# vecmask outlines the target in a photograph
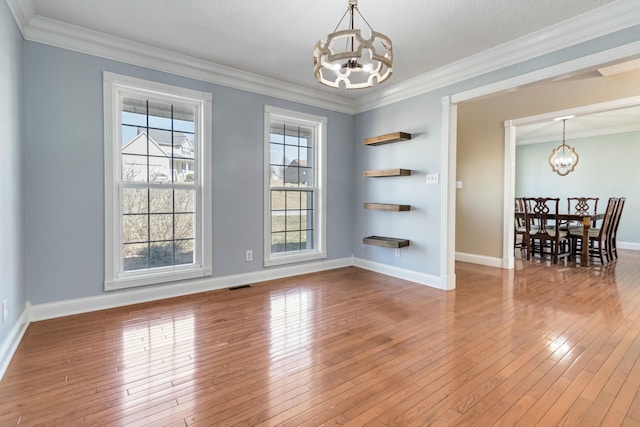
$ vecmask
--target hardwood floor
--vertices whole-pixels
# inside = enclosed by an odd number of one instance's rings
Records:
[[[552,266],[539,261],[518,260],[515,272],[461,263],[457,264],[457,290],[445,292],[352,267],[257,284],[249,288],[225,290],[44,321],[31,324],[0,385],[0,425],[132,425],[175,426],[272,425],[285,427],[309,425],[390,426],[462,425],[467,426],[597,426],[640,425],[640,253],[623,250],[619,261],[603,267]]]

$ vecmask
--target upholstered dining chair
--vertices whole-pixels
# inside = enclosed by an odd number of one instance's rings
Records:
[[[600,227],[593,227],[589,229],[589,242],[583,242],[583,231],[582,227],[569,229],[569,233],[572,243],[572,254],[576,255],[580,252],[579,249],[585,244],[589,245],[589,256],[598,258],[602,265],[613,259],[610,253],[611,235],[610,235],[614,221],[619,201],[619,198],[609,198],[605,214]]]
[[[570,259],[571,253],[571,246],[569,243],[568,232],[560,229],[555,225],[559,224],[559,198],[523,198],[525,211],[525,224],[528,236],[527,243],[527,261],[535,251],[539,252],[541,256],[550,255],[553,263],[557,265],[559,258],[566,258]]]

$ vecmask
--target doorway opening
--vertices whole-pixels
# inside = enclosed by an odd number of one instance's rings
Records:
[[[446,289],[455,289],[456,231],[456,189],[458,104],[513,90],[536,83],[547,82],[592,71],[601,66],[631,59],[640,56],[640,42],[625,45],[623,49],[617,48],[601,52],[587,57],[574,60],[481,87],[444,97],[442,115],[442,144],[441,148],[443,171],[442,176],[447,178],[441,196],[441,208],[443,212],[441,229],[445,237],[441,239],[441,270],[442,282]],[[512,251],[513,228],[512,218],[513,212],[515,142],[512,147],[511,140],[515,141],[517,120],[511,120],[511,125],[505,132],[504,174],[503,179],[504,192],[502,213],[503,227],[502,258],[495,258],[502,268],[513,268],[513,257],[508,256]]]

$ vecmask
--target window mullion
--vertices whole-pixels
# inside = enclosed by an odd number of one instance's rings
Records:
[[[176,250],[176,238],[175,234],[176,222],[175,210],[176,212],[175,201],[175,191],[174,172],[175,168],[174,137],[175,139],[174,132],[175,128],[174,127],[174,106],[175,105],[171,104],[171,125],[170,141],[171,147],[171,161],[170,174],[171,178],[170,182],[172,183],[171,198],[172,209],[171,210],[171,222],[172,242],[171,247],[172,261],[172,265],[176,264],[176,258],[175,254]]]
[[[148,269],[151,265],[151,198],[151,190],[147,186],[147,242],[146,263]],[[145,113],[146,123],[146,133],[147,163],[147,183],[151,182],[150,181],[150,160],[149,141],[150,137],[149,132],[149,102],[150,101],[146,100],[146,109]]]

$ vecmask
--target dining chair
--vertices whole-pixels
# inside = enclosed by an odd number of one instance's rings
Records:
[[[616,209],[615,214],[612,219],[612,223],[610,227],[610,231],[608,234],[608,241],[607,246],[609,259],[613,260],[618,258],[617,249],[617,233],[623,209],[626,201],[626,197],[622,197],[618,199],[618,203]]]
[[[527,232],[523,217],[516,216],[514,219],[514,256],[515,254],[515,250],[519,248],[521,252],[525,250],[527,246]],[[524,213],[524,201],[520,198],[515,198],[514,213]]]
[[[567,213],[572,214],[579,214],[583,215],[588,214],[597,214],[597,210],[599,198],[597,197],[568,197],[567,200]],[[566,226],[566,229],[573,228],[577,228],[581,227],[581,224],[574,221],[570,221]],[[595,220],[591,226],[596,226]]]
[[[538,250],[541,256],[550,255],[553,263],[557,264],[560,258],[570,259],[571,255],[571,247],[568,236],[568,231],[558,229],[555,225],[559,223],[559,215],[558,208],[560,198],[523,198],[525,211],[525,224],[528,236],[527,241],[527,260],[530,260],[531,255]]]
[[[611,236],[611,232],[618,205],[619,198],[609,198],[604,217],[602,221],[601,227],[593,227],[589,229],[589,242],[583,242],[583,228],[573,228],[569,229],[569,234],[571,241],[571,248],[572,255],[577,256],[580,252],[581,246],[587,243],[589,256],[598,258],[601,264],[605,264],[613,259],[610,254]]]

